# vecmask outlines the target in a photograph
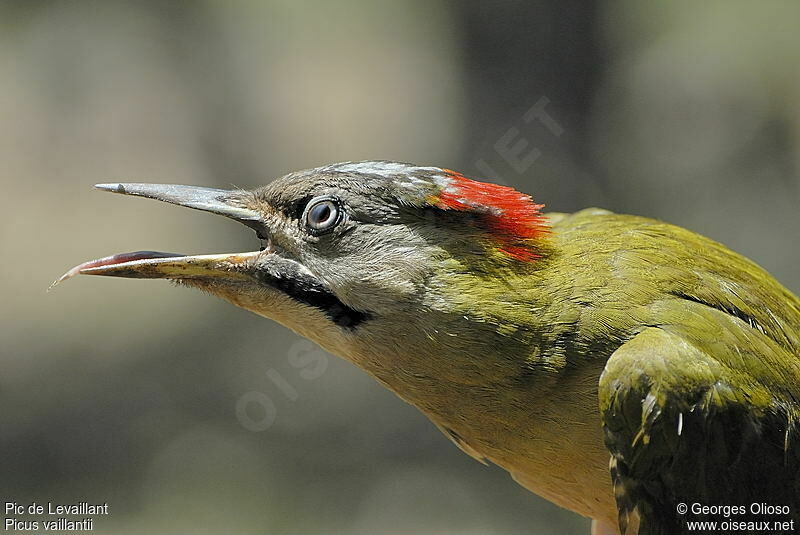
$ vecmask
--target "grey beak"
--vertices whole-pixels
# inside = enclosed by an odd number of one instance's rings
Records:
[[[163,278],[174,279],[209,278],[236,279],[244,277],[248,263],[261,252],[214,255],[183,256],[177,254],[146,251],[111,256],[83,263],[72,269],[55,282],[53,286],[78,274],[103,275],[136,278]],[[123,194],[150,198],[228,217],[255,229],[260,236],[266,232],[260,213],[245,206],[247,192],[178,185],[120,183],[116,184],[96,184],[97,189]]]
[[[257,230],[262,227],[260,213],[242,206],[242,194],[236,191],[180,185],[161,184],[119,183],[117,184],[98,184],[94,186],[98,189],[121,194],[145,197],[171,203],[177,205],[225,216],[240,222]]]

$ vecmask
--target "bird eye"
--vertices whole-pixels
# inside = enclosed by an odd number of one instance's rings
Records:
[[[340,208],[337,200],[329,197],[319,197],[321,198],[312,199],[306,207],[304,216],[306,224],[311,231],[317,233],[322,233],[331,230],[340,220]]]

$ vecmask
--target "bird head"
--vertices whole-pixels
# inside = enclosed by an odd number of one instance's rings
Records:
[[[350,360],[371,359],[377,346],[384,354],[407,344],[409,334],[435,341],[441,329],[459,330],[455,323],[472,319],[481,323],[479,300],[496,300],[489,288],[500,279],[534,271],[546,258],[546,225],[539,206],[529,196],[505,186],[474,181],[452,170],[385,161],[345,162],[292,173],[252,191],[149,184],[100,184],[100,190],[151,198],[232,218],[255,230],[262,246],[254,252],[190,256],[151,252],[125,253],[87,262],[72,269],[61,280],[77,274],[166,279],[204,290],[254,312],[277,321]]]

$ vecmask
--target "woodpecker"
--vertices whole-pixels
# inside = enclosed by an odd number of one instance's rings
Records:
[[[506,186],[475,181],[449,169],[387,161],[346,162],[292,173],[252,191],[149,184],[99,184],[101,190],[150,198],[232,218],[255,230],[262,246],[255,252],[190,256],[146,251],[116,255],[80,264],[60,280],[79,274],[169,280],[200,289],[280,323],[366,371],[401,398],[419,409],[469,456],[501,466],[528,490],[592,520],[594,533],[653,534],[687,533],[692,520],[714,520],[695,506],[737,505],[746,508],[735,521],[800,521],[800,435],[800,300],[755,263],[700,235],[660,221],[590,208],[573,214],[547,213],[528,195]],[[781,518],[761,516],[750,504],[784,507]]]

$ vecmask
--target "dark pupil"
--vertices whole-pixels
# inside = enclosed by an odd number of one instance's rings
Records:
[[[331,212],[330,206],[327,203],[318,205],[312,209],[311,214],[311,218],[313,222],[317,224],[321,224],[325,222],[330,218]]]

